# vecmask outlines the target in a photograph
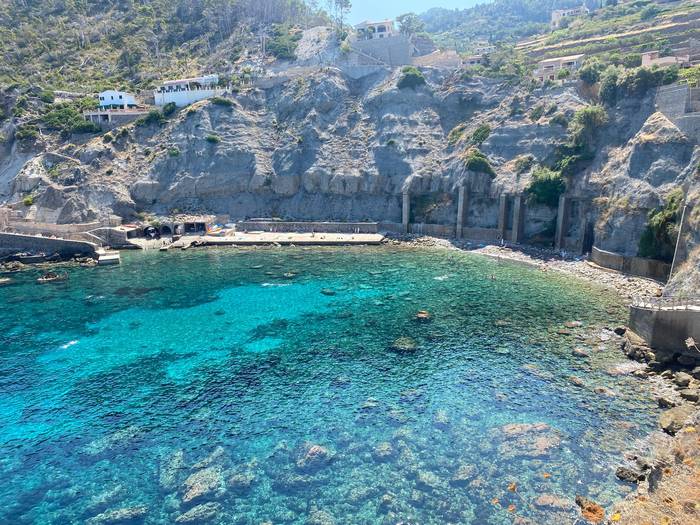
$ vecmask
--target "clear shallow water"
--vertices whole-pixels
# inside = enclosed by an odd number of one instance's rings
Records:
[[[599,329],[624,320],[624,309],[613,294],[569,277],[464,253],[386,248],[345,249],[209,250],[168,253],[125,253],[120,268],[71,268],[68,283],[36,286],[37,271],[12,275],[15,283],[0,290],[0,523],[78,523],[111,509],[146,506],[145,523],[170,523],[197,504],[211,501],[212,523],[443,523],[506,524],[521,516],[535,523],[572,523],[577,513],[565,504],[543,505],[543,494],[571,501],[580,493],[606,505],[627,490],[614,479],[614,467],[627,442],[653,428],[655,410],[637,379],[605,373],[624,360],[613,337]],[[389,349],[397,337],[413,337],[419,349],[405,356]],[[434,316],[431,323],[417,323],[413,315],[424,308]],[[571,350],[578,346],[591,352],[591,360],[572,357]],[[614,397],[593,392],[601,384],[615,391]],[[571,320],[584,322],[583,328],[561,329]],[[570,383],[572,374],[584,379],[584,387]],[[205,468],[205,482],[191,476]]]

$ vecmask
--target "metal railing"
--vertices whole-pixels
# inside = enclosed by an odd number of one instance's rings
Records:
[[[653,310],[681,310],[700,309],[700,297],[695,296],[693,297],[635,297],[632,301],[631,306],[638,308]]]

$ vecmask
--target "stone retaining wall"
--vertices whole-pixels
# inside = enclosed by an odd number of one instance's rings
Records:
[[[657,260],[623,255],[593,247],[590,258],[595,263],[603,267],[619,271],[623,273],[652,279],[663,282],[667,282],[670,272],[670,264]]]
[[[0,232],[0,252],[11,253],[24,251],[33,252],[44,252],[48,254],[58,253],[63,257],[70,257],[77,254],[93,256],[97,247],[95,244],[82,241],[78,241],[11,233],[4,232]]]
[[[630,329],[644,339],[655,352],[658,360],[670,361],[674,359],[687,366],[700,362],[700,353],[687,347],[685,340],[690,337],[700,342],[700,310],[657,310],[631,306],[629,324]]]
[[[373,222],[311,222],[301,221],[297,222],[279,221],[241,221],[235,224],[237,231],[294,232],[342,233],[366,233],[373,234],[379,232],[379,223]]]

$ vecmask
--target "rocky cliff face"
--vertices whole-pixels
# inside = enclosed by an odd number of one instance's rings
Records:
[[[464,79],[434,70],[426,70],[427,86],[397,89],[399,71],[379,73],[356,81],[334,69],[323,69],[265,89],[252,89],[232,97],[230,106],[206,100],[177,112],[161,124],[129,125],[87,140],[67,142],[51,136],[35,147],[8,141],[0,152],[0,200],[15,202],[31,194],[35,202],[27,211],[28,217],[50,222],[81,222],[112,213],[128,218],[139,212],[162,214],[187,211],[230,214],[233,219],[273,215],[292,219],[401,221],[401,192],[408,191],[424,199],[430,212],[421,220],[450,223],[453,212],[440,211],[442,205],[455,207],[447,196],[465,182],[474,192],[492,198],[503,192],[521,192],[528,186],[534,165],[551,163],[559,146],[567,140],[566,124],[577,110],[589,103],[573,87],[527,90],[489,79]],[[596,155],[586,170],[569,180],[569,191],[595,199],[596,246],[635,256],[649,210],[658,206],[675,186],[688,186],[697,174],[698,146],[661,114],[654,112],[653,92],[642,98],[628,99],[608,111],[610,123],[598,133]],[[465,153],[476,144],[471,135],[481,123],[490,125],[491,132],[478,146],[491,162],[495,177],[466,169]],[[483,210],[484,224],[493,222],[493,210]]]

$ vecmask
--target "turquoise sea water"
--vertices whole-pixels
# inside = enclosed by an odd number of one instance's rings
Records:
[[[610,292],[565,275],[458,252],[380,247],[343,249],[225,249],[164,253],[123,253],[123,265],[111,268],[71,268],[68,283],[35,285],[38,270],[12,274],[13,283],[0,291],[0,523],[84,523],[106,523],[104,512],[135,507],[144,523],[172,523],[195,506],[209,502],[203,514],[212,523],[403,523],[438,524],[574,523],[576,511],[568,505],[580,493],[606,506],[629,490],[614,479],[614,468],[629,441],[653,429],[655,412],[644,384],[629,376],[612,376],[608,369],[625,361],[612,334],[601,329],[624,321],[624,308]],[[391,350],[394,340],[411,337],[418,347],[408,354]],[[421,324],[414,319],[418,310],[429,310],[433,321]],[[590,352],[589,360],[570,355],[575,346]],[[607,395],[593,392],[601,384],[613,391]],[[583,327],[564,328],[568,321],[582,321]],[[581,377],[584,386],[572,384],[570,376]]]

